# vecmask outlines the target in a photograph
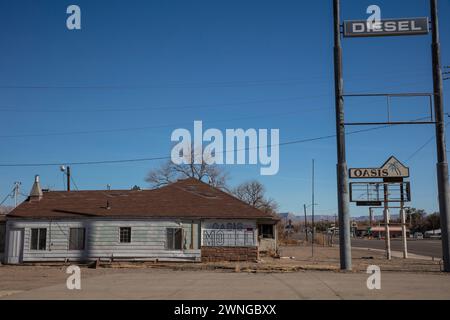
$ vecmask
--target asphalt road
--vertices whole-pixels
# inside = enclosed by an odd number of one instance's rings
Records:
[[[438,258],[442,258],[442,244],[441,240],[433,240],[425,239],[421,240],[409,239],[407,243],[408,247],[408,252],[413,254]],[[370,240],[366,239],[352,239],[352,247],[367,248],[385,250],[385,241],[383,240],[374,239]],[[391,241],[391,250],[396,251],[402,252],[402,245],[401,238],[392,238]],[[299,233],[292,236],[293,239],[297,239],[304,240],[305,237],[304,233]],[[332,243],[339,244],[338,236],[335,236]]]
[[[409,253],[426,256],[438,258],[442,258],[442,248],[440,240],[429,240],[426,239],[422,240],[408,240],[407,244]],[[365,239],[352,239],[352,246],[357,247],[376,249],[385,249],[385,241],[376,239],[371,240]],[[402,251],[402,243],[401,239],[391,239],[391,250],[396,251]]]

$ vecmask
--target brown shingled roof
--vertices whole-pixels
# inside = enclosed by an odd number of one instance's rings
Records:
[[[167,217],[190,218],[205,218],[278,219],[273,215],[263,212],[250,206],[230,195],[195,179],[185,179],[159,189],[149,190],[113,190],[91,191],[59,191],[45,192],[41,201],[25,201],[10,213],[7,218],[71,218],[120,217],[133,218],[148,217],[163,218]]]

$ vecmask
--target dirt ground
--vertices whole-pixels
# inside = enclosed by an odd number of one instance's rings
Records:
[[[441,261],[430,258],[411,255],[409,259],[403,259],[399,253],[393,255],[392,260],[387,260],[383,251],[372,249],[353,248],[352,253],[353,272],[366,272],[368,265],[377,265],[384,271],[413,272],[441,272]],[[293,257],[293,259],[280,259],[280,265],[300,265],[307,269],[321,269],[338,270],[340,265],[339,262],[339,246],[329,247],[314,246],[314,257],[312,257],[311,245],[305,246],[301,245],[299,246],[285,246],[280,249],[282,257]]]

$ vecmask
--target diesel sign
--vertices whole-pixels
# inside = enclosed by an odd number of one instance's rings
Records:
[[[392,19],[382,20],[378,23],[370,23],[364,20],[358,21],[344,21],[344,37],[365,37],[388,36],[415,35],[425,35],[429,33],[429,25],[428,18],[406,18],[404,19]]]

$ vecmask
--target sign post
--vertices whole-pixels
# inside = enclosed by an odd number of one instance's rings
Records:
[[[401,224],[402,234],[402,242],[403,254],[403,258],[406,259],[408,258],[407,241],[406,222],[404,205],[403,186],[402,184],[401,189],[401,194],[400,213]]]
[[[400,202],[400,213],[402,224],[403,257],[407,259],[407,249],[406,228],[404,216],[404,201],[411,201],[409,182],[404,182],[404,179],[410,176],[409,168],[404,165],[397,159],[393,155],[379,168],[353,168],[349,170],[349,177],[355,179],[382,179],[382,182],[351,183],[350,198],[352,202],[356,202],[358,206],[374,206],[381,207],[382,201],[384,205],[383,209],[385,238],[386,256],[388,260],[392,259],[390,235],[390,219],[389,202]],[[363,185],[366,189],[355,190],[360,192],[360,197],[354,195],[354,185],[359,186]],[[370,218],[369,228],[372,226],[372,208],[369,208]],[[379,189],[383,188],[383,195],[380,195]],[[400,195],[395,198],[394,193],[400,192]],[[365,195],[365,199],[361,200],[361,195]],[[390,184],[394,187],[389,188]],[[395,189],[396,185],[399,189]]]
[[[434,124],[436,131],[437,161],[437,179],[439,198],[439,207],[441,220],[443,261],[444,271],[450,273],[450,197],[449,174],[446,151],[443,94],[443,81],[440,51],[440,44],[438,14],[438,0],[430,0],[432,41],[432,68],[433,74],[434,120],[421,124]],[[334,55],[335,77],[337,149],[338,153],[337,175],[338,185],[338,202],[339,216],[342,230],[340,238],[341,268],[351,270],[351,264],[348,195],[347,180],[345,146],[344,97],[349,95],[343,95],[342,57],[340,13],[340,0],[334,0]],[[345,21],[343,28],[343,35],[348,38],[357,37],[392,36],[425,35],[429,33],[428,18],[405,18],[382,20],[374,24],[367,21]],[[373,123],[359,123],[354,125],[373,125]],[[402,122],[396,124],[419,124],[411,122]],[[371,96],[358,94],[358,96]]]
[[[345,144],[344,102],[343,93],[343,73],[342,58],[341,35],[340,10],[340,0],[334,0],[333,10],[334,16],[334,60],[335,82],[335,97],[336,119],[337,155],[337,188],[338,204],[339,226],[339,236],[340,264],[341,270],[351,271],[352,267],[351,250],[350,223],[349,198],[348,179]]]

